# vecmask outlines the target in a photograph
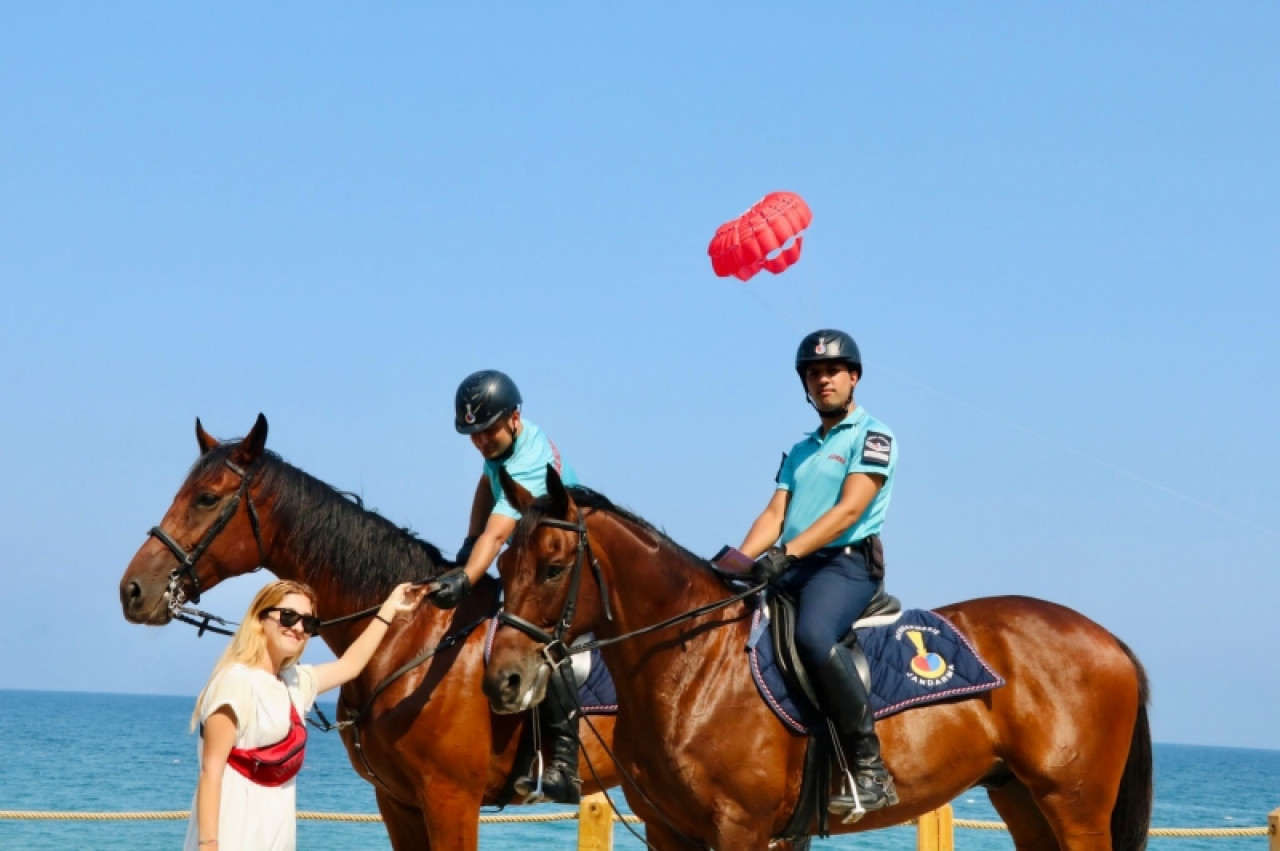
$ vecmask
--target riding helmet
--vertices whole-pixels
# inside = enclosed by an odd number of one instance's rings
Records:
[[[861,378],[862,367],[859,349],[851,336],[842,331],[831,329],[823,329],[811,333],[802,340],[796,352],[795,367],[803,382],[807,365],[818,362],[831,362],[844,363]]]
[[[512,379],[504,373],[496,370],[481,370],[470,375],[459,385],[455,398],[455,427],[458,433],[469,435],[484,431],[500,419],[513,413],[522,403],[521,394]]]

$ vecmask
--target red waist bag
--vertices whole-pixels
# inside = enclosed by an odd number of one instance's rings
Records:
[[[269,746],[251,749],[231,749],[228,759],[228,765],[248,779],[257,784],[271,787],[280,786],[296,776],[303,764],[307,737],[307,731],[294,706],[290,700],[290,730],[282,741]]]

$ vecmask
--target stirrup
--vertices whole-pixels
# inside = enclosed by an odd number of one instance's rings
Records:
[[[875,772],[859,771],[856,777],[846,773],[840,794],[831,796],[828,806],[828,812],[834,815],[843,817],[843,823],[852,823],[863,817],[866,813],[883,809],[897,805],[899,801],[892,776],[884,769]]]

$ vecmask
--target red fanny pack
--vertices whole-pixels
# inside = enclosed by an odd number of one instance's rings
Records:
[[[272,787],[279,786],[296,776],[303,764],[307,737],[307,731],[294,706],[290,700],[290,730],[282,741],[269,746],[251,749],[231,749],[227,764],[255,784]]]

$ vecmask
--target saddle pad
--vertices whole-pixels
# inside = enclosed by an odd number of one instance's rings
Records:
[[[872,669],[871,706],[877,720],[912,707],[958,696],[975,694],[1002,686],[1005,681],[979,656],[970,643],[946,618],[927,610],[906,610],[891,624],[857,629],[858,641]],[[822,715],[804,695],[790,691],[776,663],[774,644],[763,607],[753,614],[751,637],[747,647],[752,676],[764,700],[787,727],[800,734],[809,734],[811,729],[824,723]]]
[[[618,713],[616,690],[615,685],[598,649],[593,649],[590,653],[578,654],[573,657],[573,668],[575,677],[579,684],[578,699],[582,712],[588,715],[613,715]],[[489,621],[485,638],[484,659],[486,666],[489,661],[493,641],[499,621],[495,618]],[[591,638],[585,636],[578,641]]]

